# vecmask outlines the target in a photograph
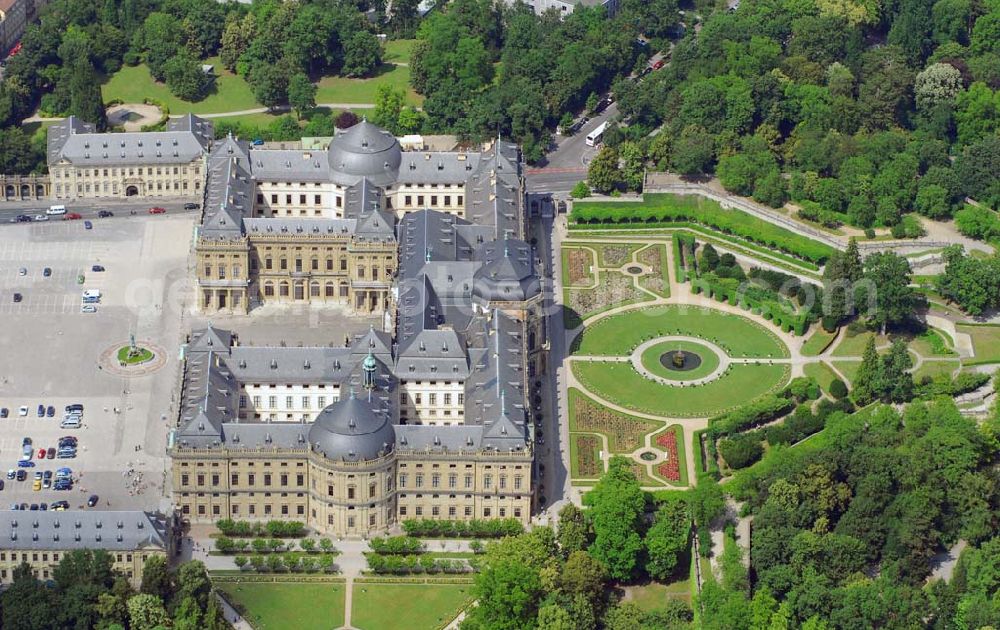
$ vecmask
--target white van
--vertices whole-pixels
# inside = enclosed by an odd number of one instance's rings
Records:
[[[95,298],[100,299],[101,295],[100,290],[93,289],[83,290],[82,297],[85,299],[91,299]]]
[[[63,215],[67,213],[67,208],[63,205],[52,205],[46,212],[47,215]]]

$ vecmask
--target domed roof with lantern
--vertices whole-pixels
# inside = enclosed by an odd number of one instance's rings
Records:
[[[357,396],[352,389],[348,398],[333,403],[322,410],[317,416],[308,433],[308,440],[313,450],[319,452],[331,460],[356,461],[372,460],[391,452],[395,443],[395,433],[387,413],[379,408],[377,399],[370,401],[367,396]]]
[[[400,144],[391,133],[369,122],[365,119],[333,138],[328,149],[328,158],[334,183],[350,186],[365,178],[369,179],[375,186],[386,187],[396,181],[402,157]]]

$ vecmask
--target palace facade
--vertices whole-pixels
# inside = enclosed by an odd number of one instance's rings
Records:
[[[533,399],[536,376],[544,368],[546,341],[541,291],[533,249],[525,240],[522,170],[518,148],[498,141],[481,154],[405,154],[392,136],[364,121],[335,139],[323,155],[253,150],[231,137],[217,143],[210,154],[205,216],[198,239],[199,282],[205,308],[245,308],[250,301],[344,301],[360,311],[385,309],[395,318],[392,331],[369,330],[342,347],[244,347],[231,332],[211,327],[193,332],[186,346],[181,415],[171,438],[173,502],[183,518],[207,523],[222,518],[298,520],[325,534],[359,537],[384,532],[409,518],[529,520],[535,491]],[[321,174],[311,183],[301,174],[312,169]],[[286,167],[289,175],[260,175]],[[410,171],[424,172],[421,178],[403,178]]]

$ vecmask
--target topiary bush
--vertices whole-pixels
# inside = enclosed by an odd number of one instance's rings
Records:
[[[839,400],[845,398],[848,394],[848,389],[843,380],[837,378],[832,381],[829,388],[829,392],[835,399]]]

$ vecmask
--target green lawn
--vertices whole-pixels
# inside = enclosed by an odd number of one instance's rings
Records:
[[[654,582],[639,586],[631,586],[627,588],[629,595],[629,600],[645,611],[649,611],[664,607],[667,599],[679,599],[690,604],[690,585],[689,580],[679,580],[666,584]]]
[[[844,375],[847,380],[847,384],[852,385],[861,363],[860,361],[833,361],[832,364],[838,371]]]
[[[824,392],[829,392],[830,385],[835,379],[839,378],[825,361],[824,362],[810,363],[804,365],[804,374],[815,379]]]
[[[817,326],[815,330],[805,342],[801,349],[802,356],[816,356],[822,353],[829,345],[836,336],[836,331],[829,333],[824,330],[821,326]]]
[[[627,363],[599,361],[587,362],[574,361],[573,374],[587,389],[607,400],[632,410],[669,417],[704,417],[717,415],[778,389],[788,381],[790,371],[787,366],[762,364],[750,365],[733,365],[725,375],[704,385],[688,387],[672,387],[649,380],[640,375]]]
[[[345,588],[343,583],[312,582],[218,582],[214,585],[226,594],[229,600],[246,619],[258,630],[294,628],[298,630],[328,630],[344,624]]]
[[[404,66],[397,66],[390,64],[384,64],[373,78],[360,79],[332,76],[322,78],[318,83],[318,88],[316,98],[316,103],[374,103],[376,88],[382,84],[388,84],[395,88],[401,88],[406,90],[406,103],[417,106],[422,103],[422,98],[409,87],[409,68]]]
[[[361,630],[433,630],[444,627],[465,607],[471,602],[471,584],[390,584],[356,583],[353,590],[352,625]],[[337,627],[327,623],[328,628]],[[285,627],[296,627],[289,624]]]
[[[972,340],[976,362],[995,361],[1000,361],[1000,326],[978,325],[956,324],[957,331],[969,334]]]
[[[840,357],[861,357],[867,344],[869,339],[876,334],[872,332],[866,331],[853,335],[846,333],[832,353],[833,356]],[[876,346],[879,347],[889,343],[888,338],[879,334],[876,338]]]
[[[648,348],[641,354],[641,364],[652,373],[660,377],[676,381],[690,381],[708,376],[718,368],[720,361],[719,356],[711,349],[700,343],[685,341],[664,341]],[[669,364],[674,354],[679,350],[690,352],[697,355],[701,361],[700,365],[685,371],[667,368],[662,363],[663,358],[667,359]]]
[[[154,355],[150,350],[144,348],[138,347],[136,356],[130,358],[130,348],[126,346],[119,349],[117,356],[118,361],[133,365],[151,360]]]
[[[222,65],[218,57],[212,57],[205,62],[214,65],[217,77],[209,95],[201,101],[194,103],[183,101],[172,95],[164,83],[155,82],[144,63],[133,67],[125,66],[111,77],[102,87],[104,101],[120,100],[126,103],[142,103],[144,98],[149,98],[165,104],[173,115],[188,113],[199,114],[246,110],[262,107],[254,97],[252,90],[243,78],[227,71]]]
[[[589,355],[607,355],[626,356],[643,341],[657,337],[671,335],[689,335],[710,341],[722,347],[732,357],[788,357],[788,350],[778,337],[761,325],[746,318],[712,309],[689,306],[668,305],[634,310],[604,318],[587,328],[577,339],[575,353]]]
[[[385,43],[384,48],[383,61],[391,63],[409,63],[414,45],[417,43],[417,39],[403,39],[399,40],[392,40]]]
[[[949,360],[947,361],[928,361],[923,363],[913,374],[914,381],[919,383],[922,378],[926,376],[934,377],[940,375],[946,375],[950,377],[955,371],[961,367],[960,360]]]

